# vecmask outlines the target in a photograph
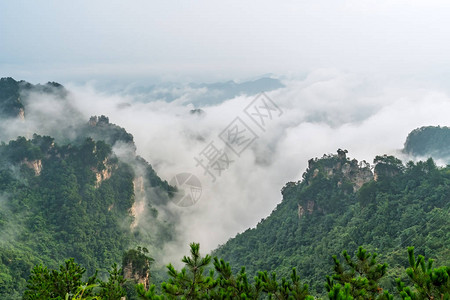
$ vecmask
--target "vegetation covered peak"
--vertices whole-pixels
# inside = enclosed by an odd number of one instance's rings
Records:
[[[394,290],[398,267],[406,263],[399,254],[405,246],[414,246],[417,254],[436,257],[444,266],[450,264],[450,256],[448,251],[450,226],[449,217],[450,167],[438,167],[432,159],[425,161],[403,163],[400,159],[389,155],[381,155],[374,158],[372,166],[365,162],[361,163],[348,158],[344,149],[338,153],[311,160],[301,181],[286,184],[282,191],[283,200],[268,217],[261,220],[256,227],[239,234],[217,249],[214,254],[228,260],[232,265],[245,266],[250,275],[259,270],[275,271],[281,276],[288,277],[292,267],[296,267],[299,274],[310,285],[310,289],[320,294],[325,292],[324,286],[318,283],[329,267],[331,255],[345,249],[350,253],[355,252],[360,244],[371,252],[383,253],[381,257],[390,267],[382,284],[384,289]],[[369,175],[359,189],[355,189],[354,174],[365,174]]]
[[[433,157],[437,159],[443,159],[450,163],[450,128],[446,126],[424,126],[414,130],[409,133],[405,142],[403,151],[408,154],[421,157]]]

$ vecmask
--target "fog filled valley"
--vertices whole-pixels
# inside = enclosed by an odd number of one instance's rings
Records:
[[[442,0],[238,1],[87,0],[69,1],[15,1],[0,1],[0,299],[49,300],[223,299],[450,300],[450,18],[450,2]]]
[[[361,245],[368,251],[379,253],[378,260],[390,266],[380,277],[378,289],[398,295],[395,278],[409,279],[404,270],[408,265],[407,247],[414,246],[416,255],[437,259],[437,267],[449,264],[449,161],[450,129],[445,126],[450,103],[446,94],[423,89],[417,91],[373,87],[349,74],[321,70],[299,79],[261,77],[240,84],[232,81],[213,84],[164,84],[145,87],[124,88],[119,92],[89,85],[32,84],[10,78],[1,78],[1,223],[2,296],[8,298],[29,298],[40,293],[35,281],[46,272],[32,268],[40,263],[53,270],[69,258],[83,267],[87,276],[99,272],[93,287],[85,292],[112,300],[121,292],[129,298],[156,299],[157,295],[183,295],[177,272],[167,275],[166,264],[182,269],[181,257],[195,250],[195,242],[201,245],[201,254],[211,253],[230,262],[238,282],[243,281],[240,266],[245,266],[252,285],[234,295],[245,293],[250,297],[293,295],[293,286],[270,290],[271,282],[260,271],[277,272],[278,276],[289,278],[295,266],[303,285],[294,295],[322,297],[333,291],[333,283],[325,288],[325,276],[333,273],[332,255],[338,255],[345,249],[352,255]],[[226,297],[226,272],[219,260],[214,265],[217,275],[187,297]],[[119,277],[117,294],[107,294],[111,287],[108,271],[114,263]],[[374,284],[370,282],[364,290],[370,299]],[[198,181],[183,183],[185,173]],[[342,287],[334,293],[346,294],[344,281]],[[75,295],[78,287],[74,284],[70,295]],[[142,284],[141,290],[133,288],[138,283]],[[345,105],[337,100],[347,98]],[[390,297],[378,291],[380,297]]]

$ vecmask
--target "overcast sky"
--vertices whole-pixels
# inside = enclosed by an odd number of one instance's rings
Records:
[[[438,79],[449,74],[450,67],[450,1],[410,0],[287,1],[229,1],[202,0],[198,1],[120,1],[116,0],[100,1],[32,1],[0,1],[0,76],[10,76],[35,82],[57,81],[61,82],[111,79],[132,81],[138,79],[209,81],[229,79],[243,79],[266,73],[285,74],[304,74],[319,68],[334,68],[344,71],[404,77],[428,76]]]

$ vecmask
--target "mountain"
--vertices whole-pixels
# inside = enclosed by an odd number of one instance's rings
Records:
[[[199,96],[195,103],[198,105],[212,105],[217,104],[225,100],[234,98],[242,94],[250,96],[255,95],[262,92],[266,92],[285,87],[278,79],[264,77],[255,80],[238,83],[231,81],[217,83],[205,84],[207,83],[199,84],[190,84],[190,87],[197,89],[206,89],[207,93],[203,96]]]
[[[0,81],[0,118],[12,118],[20,116],[23,117],[23,111],[24,107],[20,100],[19,87],[20,89],[20,83],[11,78],[1,78]]]
[[[38,85],[33,85],[25,81],[17,81],[10,77],[0,79],[0,118],[13,118],[18,117],[22,119],[24,118],[24,105],[22,98],[31,92],[35,92],[58,95],[59,97],[63,97],[68,93],[63,86],[55,82],[49,82],[44,85],[36,84]]]
[[[132,95],[136,99],[143,102],[147,102],[160,100],[168,102],[177,101],[187,104],[193,104],[197,107],[201,107],[215,105],[241,95],[253,96],[259,93],[270,91],[285,87],[285,85],[278,79],[265,76],[258,78],[241,82],[232,81],[208,83],[191,83],[187,84],[171,83],[164,83],[147,85],[143,84],[131,85],[126,87],[115,84],[111,85],[117,89],[111,90],[111,86],[100,86],[100,90],[105,90],[109,92],[126,95]]]
[[[32,267],[39,264],[55,270],[59,265],[74,266],[72,258],[86,269],[86,274],[91,275],[98,269],[101,279],[107,278],[107,271],[115,262],[124,266],[123,275],[134,278],[146,287],[160,275],[152,269],[152,279],[148,272],[151,260],[162,260],[165,245],[173,240],[178,219],[168,207],[175,189],[159,177],[150,164],[137,155],[133,136],[103,115],[86,118],[72,106],[70,92],[58,83],[34,84],[3,77],[0,85],[0,299],[20,299],[33,268],[32,281],[42,290],[39,274],[49,274],[44,267]],[[230,262],[237,281],[225,279],[232,273],[225,262],[214,261],[216,270],[224,277],[224,290],[229,283],[246,286],[247,278],[239,269],[244,265],[250,281],[257,271],[275,271],[279,277],[290,277],[293,266],[314,295],[324,295],[324,277],[334,272],[332,256],[345,249],[352,253],[362,246],[369,251],[380,253],[376,260],[389,264],[388,272],[381,282],[383,289],[394,291],[394,278],[404,275],[404,267],[409,264],[404,248],[414,245],[416,254],[437,259],[439,265],[450,265],[450,226],[449,217],[450,167],[437,167],[433,160],[404,163],[395,157],[386,155],[374,157],[373,164],[349,158],[346,150],[339,149],[336,154],[310,160],[307,169],[299,181],[287,183],[282,189],[283,200],[266,219],[219,247],[213,254]],[[447,127],[412,131],[405,144],[405,152],[412,155],[445,157]],[[230,82],[213,86],[199,86],[195,88],[238,93],[258,88],[258,84],[245,86]],[[184,286],[186,273],[172,270],[172,282]],[[194,243],[191,247],[193,260],[182,258],[187,265],[198,263],[198,245]],[[259,273],[260,279],[270,284],[267,274]],[[190,114],[203,115],[202,109],[192,109]],[[61,274],[52,271],[53,277],[65,277],[62,269]],[[193,264],[189,270],[198,275],[198,270]],[[176,294],[177,290],[166,284],[166,288]],[[132,285],[128,291],[135,291]]]
[[[360,162],[347,157],[347,151],[339,149],[336,155],[325,155],[321,158],[311,159],[308,167],[301,180],[287,183],[281,191],[283,197],[282,201],[267,218],[261,220],[256,227],[239,234],[217,249],[213,254],[230,262],[236,273],[241,266],[245,266],[247,273],[251,275],[260,270],[275,271],[279,277],[289,277],[292,268],[296,267],[301,278],[310,285],[312,292],[320,295],[324,294],[323,278],[333,272],[332,256],[345,250],[353,254],[360,245],[372,252],[380,253],[377,260],[389,264],[388,274],[381,284],[391,291],[396,291],[394,279],[401,275],[400,269],[407,264],[404,249],[408,246],[414,246],[418,254],[437,259],[442,265],[450,265],[450,221],[449,217],[450,167],[438,168],[432,159],[415,163],[409,162],[405,165],[397,158],[385,155],[375,157],[373,166],[364,161]]]
[[[136,154],[133,136],[123,128],[111,123],[107,116],[94,116],[83,122],[57,122],[58,127],[52,129],[60,137],[34,134],[29,138],[21,136],[9,141],[2,141],[0,148],[0,299],[20,299],[32,267],[41,263],[54,269],[66,259],[71,257],[84,266],[89,274],[99,269],[99,275],[104,276],[113,263],[121,263],[124,252],[138,245],[145,245],[156,257],[162,250],[163,246],[173,238],[177,218],[166,209],[174,190],[168,183],[160,178],[150,164]],[[3,114],[0,123],[17,119],[19,126],[25,126],[28,119],[34,119],[26,105],[32,101],[31,93],[38,93],[40,97],[52,97],[66,106],[68,92],[59,84],[34,85],[9,78],[0,80],[0,96]],[[121,148],[120,154],[115,152],[115,148]]]
[[[444,160],[446,163],[450,163],[450,127],[430,126],[423,126],[425,127],[418,128],[409,133],[404,146],[403,152],[413,156],[426,157],[432,157],[436,159]]]

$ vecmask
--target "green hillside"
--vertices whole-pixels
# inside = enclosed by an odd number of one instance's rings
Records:
[[[137,155],[133,136],[123,128],[110,122],[107,116],[93,116],[87,121],[69,105],[69,92],[57,83],[35,85],[4,77],[0,82],[0,124],[21,126],[27,122],[28,114],[27,105],[35,93],[62,102],[70,111],[67,115],[54,116],[56,128],[45,127],[53,136],[31,134],[4,141],[0,143],[0,299],[21,299],[26,289],[25,299],[61,299],[67,295],[72,300],[79,291],[98,297],[86,299],[117,299],[126,292],[131,299],[176,299],[184,297],[188,299],[259,299],[276,296],[281,299],[309,299],[313,296],[327,296],[331,299],[349,299],[349,281],[354,288],[350,294],[369,291],[364,300],[381,291],[395,292],[395,279],[401,277],[410,287],[416,271],[433,283],[434,295],[444,295],[437,287],[449,290],[448,272],[450,264],[450,166],[438,167],[433,160],[405,163],[394,157],[385,155],[374,157],[373,164],[348,158],[346,150],[339,149],[336,154],[310,160],[306,171],[298,182],[289,182],[281,190],[283,200],[268,217],[220,247],[209,256],[201,257],[198,244],[191,244],[191,257],[183,257],[186,269],[178,271],[170,264],[167,275],[153,268],[150,276],[150,263],[163,257],[163,246],[174,239],[177,217],[166,208],[175,189],[159,177],[149,163]],[[448,153],[448,127],[425,127],[413,131],[407,138],[404,151],[410,155],[429,156],[444,159]],[[428,275],[415,269],[424,262],[420,255],[437,260],[434,267],[447,266],[441,269],[428,268]],[[352,265],[352,259],[344,254],[347,270],[331,257],[344,251],[357,254],[359,261]],[[421,282],[415,289],[422,297],[427,290]],[[419,255],[416,262],[410,247],[408,256],[405,249],[413,245],[415,255]],[[388,263],[378,265],[369,253],[378,253],[377,262]],[[380,292],[376,299],[393,299],[386,296]],[[325,277],[334,273],[334,283]],[[135,291],[135,282],[144,284]],[[370,282],[361,283],[362,278],[370,278]],[[411,272],[404,268],[416,265]],[[164,281],[160,287],[150,285]],[[88,288],[89,283],[95,283],[96,287]],[[115,154],[116,146],[122,150]],[[69,115],[74,118],[64,122]]]
[[[388,274],[383,280],[383,286],[391,291],[395,290],[394,279],[402,274],[401,269],[408,264],[403,250],[408,246],[414,246],[417,253],[434,258],[442,265],[450,265],[450,216],[449,212],[450,184],[450,167],[438,168],[431,159],[424,162],[402,164],[401,161],[391,156],[376,156],[375,161],[374,175],[366,162],[359,163],[346,157],[346,151],[339,150],[337,155],[326,155],[319,159],[310,159],[308,168],[300,181],[287,183],[281,191],[283,200],[266,219],[261,220],[256,227],[239,234],[217,249],[213,254],[228,260],[236,272],[241,266],[245,266],[249,275],[261,270],[275,271],[279,276],[289,277],[292,267],[296,267],[300,276],[310,285],[312,291],[320,295],[324,293],[323,277],[332,272],[332,255],[346,250],[350,253],[354,253],[360,245],[372,252],[380,253],[378,260],[389,264]]]
[[[66,128],[61,124],[60,132],[72,132],[71,137],[60,138],[61,144],[54,137],[34,135],[30,138],[21,137],[0,143],[0,299],[20,299],[33,266],[42,263],[51,268],[56,268],[68,258],[73,258],[85,267],[89,275],[99,269],[99,276],[103,278],[114,263],[120,263],[124,252],[138,245],[146,245],[155,256],[169,240],[173,239],[175,220],[161,219],[156,206],[162,207],[169,201],[172,188],[158,176],[149,163],[136,155],[133,136],[124,129],[111,123],[106,116],[94,117],[75,127]],[[56,82],[44,85],[32,85],[22,81],[18,82],[11,78],[0,80],[0,101],[3,119],[12,118],[26,119],[27,105],[20,101],[31,91],[58,96],[64,102],[66,90]],[[111,147],[118,143],[131,150],[119,157],[113,151]],[[142,203],[139,219],[134,208],[137,203]],[[139,225],[140,220],[145,220],[145,227]]]

